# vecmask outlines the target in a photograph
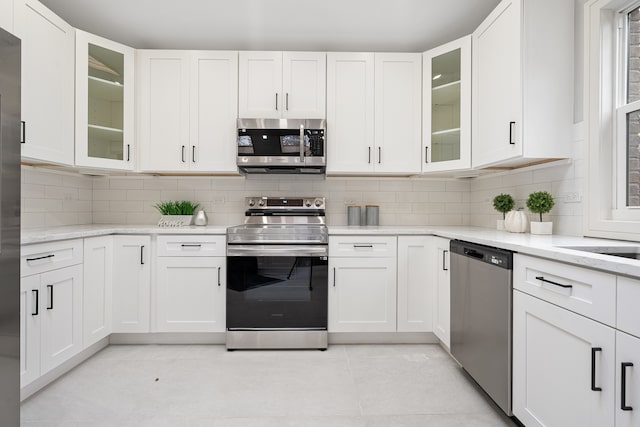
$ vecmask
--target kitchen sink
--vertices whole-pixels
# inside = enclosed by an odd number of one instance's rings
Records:
[[[561,248],[574,250],[579,251],[595,253],[625,258],[636,259],[640,259],[640,247],[636,246],[617,246],[619,247],[611,246],[562,246]]]

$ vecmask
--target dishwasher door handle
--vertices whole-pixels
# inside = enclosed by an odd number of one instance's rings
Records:
[[[475,258],[482,259],[484,258],[484,254],[473,249],[465,248],[464,251],[464,255]]]

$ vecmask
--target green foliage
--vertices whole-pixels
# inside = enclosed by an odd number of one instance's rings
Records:
[[[507,194],[500,194],[495,196],[493,200],[493,208],[499,212],[503,213],[503,219],[505,218],[505,214],[513,209],[515,205],[515,202],[511,195]]]
[[[535,192],[530,194],[526,202],[527,208],[533,213],[538,213],[540,216],[540,222],[542,222],[542,214],[550,212],[553,207],[555,203],[553,198],[551,194],[545,191]]]
[[[154,207],[163,215],[193,215],[196,209],[200,206],[199,203],[195,203],[188,201],[165,201],[154,204]]]

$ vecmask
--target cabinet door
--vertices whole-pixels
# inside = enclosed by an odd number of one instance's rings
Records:
[[[329,316],[328,332],[396,332],[396,258],[334,258],[330,261]]]
[[[140,169],[150,171],[185,171],[189,169],[189,54],[185,51],[165,51],[143,50],[138,52],[138,67],[140,71],[138,76],[140,129]]]
[[[226,290],[225,281],[225,257],[157,257],[157,291],[157,332],[223,332],[225,328],[225,294]]]
[[[25,386],[40,376],[40,356],[41,350],[40,343],[42,310],[41,312],[39,301],[42,296],[40,288],[40,274],[21,278],[20,309],[20,377],[21,387]]]
[[[200,52],[194,52],[191,60],[190,133],[191,140],[189,154],[190,170],[195,171],[222,172],[237,173],[236,154],[237,123],[236,123],[238,103],[238,52]]]
[[[13,0],[0,0],[0,28],[1,28],[11,33],[13,33],[14,28],[13,23]]]
[[[25,123],[24,144],[22,144],[22,157],[41,161],[69,165],[74,165],[74,58],[75,52],[73,28],[36,0],[17,0],[14,4],[14,27],[16,35],[22,39],[22,119]]]
[[[374,151],[374,53],[327,53],[327,157],[327,173],[350,173],[373,172]]]
[[[449,264],[450,266],[449,240],[436,237],[432,237],[431,249],[428,263],[431,277],[435,276],[434,293],[433,298],[434,304],[433,319],[433,327],[434,333],[449,349],[450,345],[450,277]]]
[[[430,274],[428,259],[431,254],[431,236],[398,236],[398,253],[397,262],[398,274],[397,331],[402,332],[432,332],[433,315],[432,310],[432,287],[435,283]]]
[[[616,332],[616,387],[618,391],[616,392],[615,417],[615,427],[630,427],[640,425],[640,339],[622,332]]]
[[[521,53],[521,26],[522,0],[503,0],[476,30],[473,34],[472,128],[473,142],[472,151],[473,167],[485,166],[522,155],[521,130],[522,126]]]
[[[527,426],[610,426],[614,424],[615,333],[613,329],[567,310],[514,290],[513,323],[513,414]]]
[[[238,118],[280,118],[282,114],[283,101],[282,90],[282,52],[266,52],[252,51],[252,52],[239,52],[239,109]]]
[[[82,350],[82,306],[83,298],[82,293],[83,289],[82,282],[82,265],[77,265],[41,274],[41,286],[40,309],[42,313],[41,328],[41,373],[44,374],[70,358]]]
[[[375,137],[374,168],[377,173],[417,173],[421,171],[420,159],[422,114],[421,110],[422,100],[422,58],[420,54],[410,53],[375,54]]]
[[[150,236],[114,236],[113,267],[113,289],[112,293],[113,303],[113,332],[149,332],[150,328],[150,269],[149,264]]]
[[[321,119],[325,118],[326,93],[326,54],[322,52],[283,52],[283,107],[282,116],[289,118]]]
[[[422,168],[423,172],[463,169],[471,168],[471,35],[428,51],[423,56],[423,159]]]
[[[76,30],[76,164],[81,166],[128,170],[133,168],[134,134],[134,62],[135,54],[133,49],[115,42],[78,30]]]
[[[84,239],[84,269],[83,292],[83,343],[85,349],[110,334],[112,330],[112,282],[113,260],[113,236],[108,236]]]

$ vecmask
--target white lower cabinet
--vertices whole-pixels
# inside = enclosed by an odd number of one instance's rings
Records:
[[[612,328],[552,304],[518,291],[514,289],[513,314],[513,414],[528,427],[535,426],[614,426],[615,376],[614,363],[616,359],[615,350],[616,332]]]
[[[225,328],[225,291],[226,263],[224,257],[191,257],[178,256],[174,257],[157,257],[156,305],[157,323],[156,331],[161,332],[223,332]]]
[[[21,278],[20,309],[20,380],[22,388],[40,376],[40,346],[41,314],[39,301],[40,297],[40,274]]]
[[[151,241],[150,236],[137,235],[129,236],[118,235],[114,237],[113,260],[113,288],[112,292],[113,304],[112,310],[113,322],[112,332],[117,333],[140,332],[150,332],[150,297],[151,281],[150,258],[149,254]]]
[[[434,282],[430,274],[431,269],[428,260],[431,255],[431,248],[432,236],[398,236],[397,274],[397,332],[431,332],[433,323],[432,298],[432,286]]]
[[[84,349],[108,336],[112,330],[112,282],[113,260],[113,236],[103,236],[84,239],[84,269],[83,292],[83,341]]]
[[[428,272],[428,278],[432,283],[433,319],[433,332],[446,347],[450,348],[450,288],[449,253],[450,240],[439,237],[431,237],[429,255],[427,259]]]

